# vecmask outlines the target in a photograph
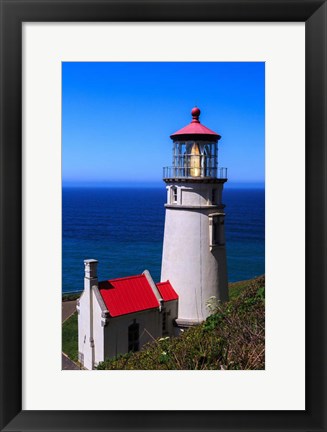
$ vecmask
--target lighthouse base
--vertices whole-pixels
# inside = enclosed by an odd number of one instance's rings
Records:
[[[175,325],[180,329],[187,329],[187,328],[196,326],[204,322],[204,320],[188,319],[179,319],[179,318],[175,320]]]

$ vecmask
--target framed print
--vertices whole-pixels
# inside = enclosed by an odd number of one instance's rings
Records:
[[[4,0],[1,4],[2,30],[1,47],[1,140],[1,310],[2,314],[1,351],[1,430],[147,430],[283,430],[326,430],[325,286],[326,282],[325,207],[326,73],[326,5],[325,1],[223,2],[105,2],[77,1],[12,2]],[[236,79],[239,75],[248,91],[247,108],[257,99],[251,82],[265,86],[262,107],[265,125],[266,217],[266,357],[256,370],[225,370],[222,363],[215,369],[198,371],[196,367],[165,370],[61,370],[61,288],[67,262],[61,260],[67,244],[62,245],[62,213],[65,197],[61,193],[62,180],[67,182],[67,160],[71,167],[78,165],[82,147],[86,156],[82,172],[99,172],[99,143],[104,132],[95,126],[107,121],[105,112],[117,123],[119,110],[129,116],[112,144],[123,154],[123,140],[129,151],[124,160],[136,177],[138,172],[130,162],[142,163],[144,156],[132,155],[134,137],[141,135],[150,160],[155,166],[160,141],[171,141],[157,128],[151,132],[157,112],[160,120],[176,114],[181,99],[190,104],[193,96],[182,95],[183,82],[189,88],[206,79],[210,95],[232,100],[244,90]],[[165,170],[163,177],[168,188],[166,210],[176,214],[176,205],[190,205],[206,191],[206,204],[213,208],[208,214],[208,231],[198,244],[207,241],[209,270],[202,274],[209,279],[212,251],[223,247],[223,210],[218,189],[213,193],[211,184],[224,184],[227,172],[216,173],[215,156],[220,130],[203,128],[205,110],[199,93],[191,114],[191,126],[170,131],[173,142],[173,167]],[[126,280],[117,284],[115,272],[123,259],[119,255],[105,285],[97,284],[95,262],[83,252],[85,263],[85,280],[91,280],[92,301],[104,307],[98,321],[104,329],[115,316],[137,314],[126,325],[126,348],[116,348],[115,355],[139,350],[139,319],[145,300],[136,297],[123,312],[105,290],[126,288]],[[164,340],[174,311],[164,301],[178,301],[181,313],[174,322],[180,328],[188,326],[184,318],[192,316],[191,307],[177,288],[158,281],[152,270],[141,274],[143,291],[151,289],[147,297],[148,309],[161,313],[158,337]],[[97,369],[105,357],[92,357],[94,322],[89,334],[79,322],[80,339],[75,361],[85,369]],[[133,212],[115,208],[112,212],[125,223],[126,234],[136,243]],[[96,111],[90,98],[81,101],[81,91],[89,94],[95,90],[97,100],[108,100],[108,88],[114,105],[102,113]],[[252,165],[252,173],[257,172],[255,153],[249,157],[250,129],[244,137],[242,162]],[[75,137],[71,127],[78,116],[79,105],[85,107],[84,124],[93,125],[85,134],[81,123],[76,122]],[[81,248],[80,231],[70,244],[69,255]],[[105,202],[101,193],[92,197],[86,207]],[[67,159],[67,138],[75,141],[75,152]],[[251,62],[262,65],[261,75],[246,69]],[[161,349],[159,363],[169,365],[168,350]],[[166,279],[178,285],[169,261]],[[225,92],[215,93],[217,76],[225,85]],[[76,306],[80,317],[85,307],[85,294]],[[176,251],[169,250],[169,240],[165,234],[166,256]],[[74,197],[77,209],[83,206],[84,199]],[[86,77],[97,85],[93,87],[84,84]],[[192,217],[189,211],[186,226],[192,226]],[[153,196],[142,189],[137,192],[145,197]],[[89,341],[90,355],[85,351],[84,342]],[[224,260],[218,255],[221,276]],[[137,99],[133,93],[137,88],[143,98]],[[226,77],[234,74],[235,78],[229,85]],[[223,73],[213,67],[230,67]],[[126,255],[130,245],[124,240]],[[218,153],[223,158],[224,146]],[[195,192],[201,182],[201,192]],[[192,319],[196,321],[198,309]]]

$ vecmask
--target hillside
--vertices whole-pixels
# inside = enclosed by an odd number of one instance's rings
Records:
[[[99,365],[97,369],[144,370],[211,370],[215,369],[223,370],[265,369],[265,279],[263,275],[255,279],[231,284],[230,289],[231,300],[224,304],[211,303],[213,313],[203,324],[185,331],[178,338],[161,338],[147,345],[139,352],[126,354],[116,359],[105,361]]]

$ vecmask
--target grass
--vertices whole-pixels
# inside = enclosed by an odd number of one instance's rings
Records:
[[[253,280],[264,277],[265,276],[258,276],[260,277],[248,280],[240,281],[236,282],[232,282],[228,284],[229,288],[229,299],[232,300],[238,297],[249,285]]]
[[[72,316],[67,319],[62,325],[62,351],[72,360],[76,362],[78,361],[78,319],[76,311]]]
[[[129,353],[114,359],[107,360],[99,365],[97,369],[154,370],[224,370],[228,369],[239,370],[257,370],[265,368],[265,280],[263,276],[252,280],[234,284],[230,301],[223,304],[218,303],[212,305],[215,312],[201,325],[189,329],[176,338],[161,338],[144,346],[142,350],[136,353]]]

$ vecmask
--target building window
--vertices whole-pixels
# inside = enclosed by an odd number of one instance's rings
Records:
[[[171,189],[171,197],[172,203],[177,203],[177,187],[173,186]]]
[[[134,320],[133,324],[131,324],[128,328],[128,350],[129,352],[132,351],[134,352],[139,350],[139,324],[136,323],[136,320]]]

